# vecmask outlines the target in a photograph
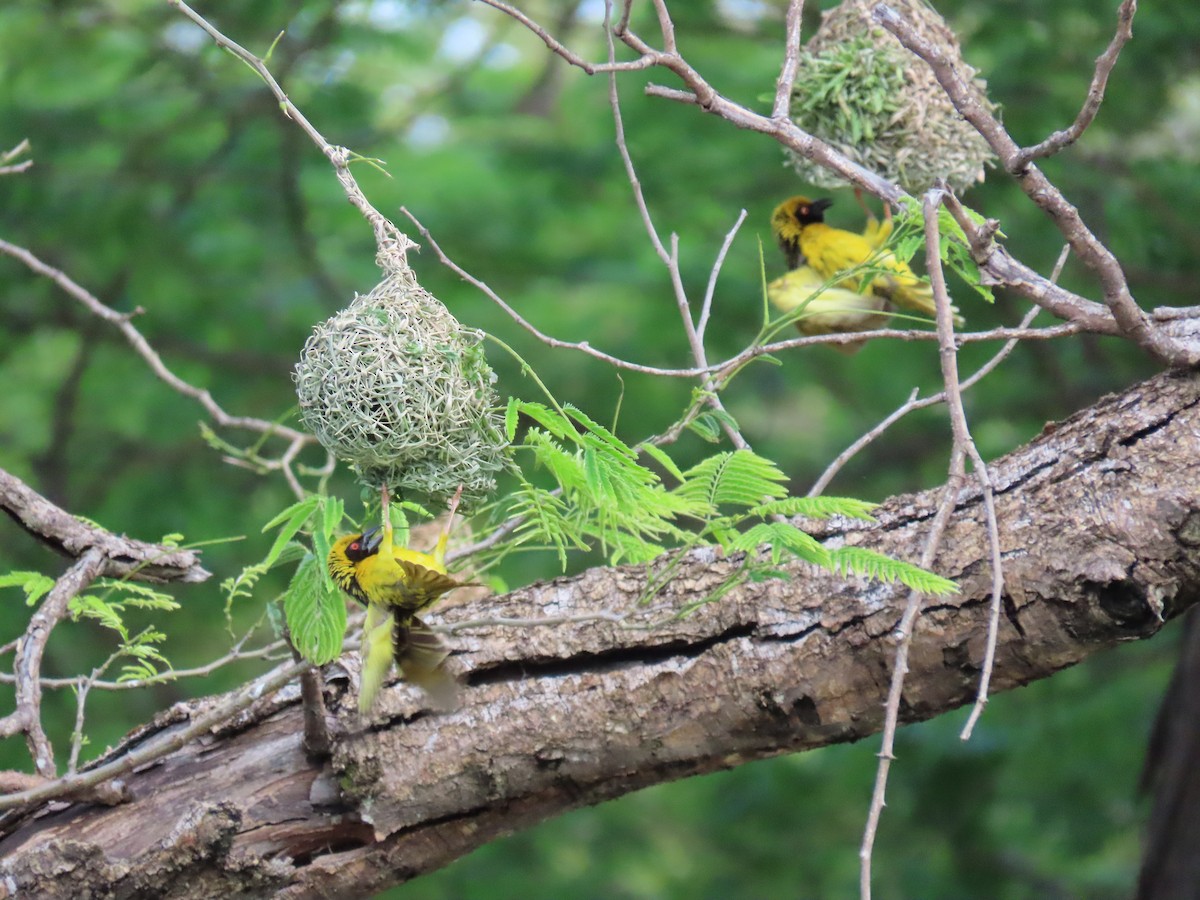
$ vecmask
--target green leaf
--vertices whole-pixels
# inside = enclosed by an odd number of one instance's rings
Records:
[[[688,423],[687,428],[709,443],[718,443],[721,436],[721,431],[719,423],[711,413],[703,413]]]
[[[314,493],[281,511],[262,527],[261,532],[265,533],[286,520],[290,522],[302,513],[301,522],[309,516],[320,505],[322,498]]]
[[[869,514],[876,504],[851,498],[842,498],[823,496],[815,497],[787,497],[766,502],[753,507],[747,511],[747,516],[764,517],[775,515],[793,516],[798,515],[815,518],[828,518],[835,515],[867,521],[874,521],[874,517]]]
[[[316,665],[323,665],[335,659],[340,653],[346,627],[347,615],[345,603],[338,590],[329,590],[323,574],[323,562],[307,553],[297,568],[285,593],[283,606],[293,645],[303,657]]]
[[[683,481],[685,477],[682,471],[666,452],[659,447],[653,444],[646,443],[639,446],[639,450],[650,456],[679,481]]]
[[[900,582],[912,589],[931,595],[957,594],[960,588],[954,582],[912,564],[891,558],[876,551],[860,547],[842,547],[830,553],[833,570],[842,574],[851,574],[863,576],[887,583]]]
[[[545,433],[537,429],[532,429],[528,432],[526,440],[534,449],[535,459],[549,470],[557,482],[566,490],[581,490],[586,488],[586,479],[580,460],[575,454],[566,452]]]
[[[610,466],[603,453],[589,446],[582,452],[584,477],[588,488],[592,495],[602,505],[606,502],[612,503],[615,499],[615,494]]]
[[[738,450],[712,456],[693,467],[685,473],[685,481],[675,490],[682,496],[692,499],[701,499],[712,511],[725,504],[753,507],[762,503],[765,498],[777,498],[786,493],[781,484],[787,479],[774,463],[748,450]]]
[[[266,531],[282,522],[282,526],[270,550],[262,563],[269,568],[275,565],[287,544],[301,529],[317,509],[322,500],[318,495],[312,495],[286,509],[265,525],[262,530]]]
[[[543,404],[531,402],[521,402],[520,411],[536,421],[551,434],[561,439],[569,436],[574,439],[577,433],[568,420],[555,410],[551,409]]]
[[[323,497],[322,510],[323,514],[320,527],[316,529],[316,534],[322,535],[327,541],[336,533],[344,516],[344,503],[340,498],[327,496]]]
[[[0,576],[0,587],[20,587],[26,594],[26,606],[32,606],[53,588],[55,580],[41,573],[28,571],[13,571]]]
[[[831,568],[831,559],[829,551],[817,540],[800,529],[787,523],[775,522],[764,522],[755,525],[737,537],[733,544],[734,549],[752,552],[762,545],[770,546],[772,564],[777,566],[782,560],[785,554],[791,554],[807,562],[826,568]]]
[[[586,550],[588,546],[577,526],[566,517],[567,508],[560,498],[551,493],[526,482],[516,497],[513,508],[514,514],[523,518],[522,524],[517,530],[524,540],[545,539],[557,552],[564,571],[567,564],[567,550],[571,548]]]
[[[317,560],[322,561],[327,559],[331,550],[333,538],[344,516],[344,503],[339,497],[322,497],[323,503],[313,518],[316,523],[312,534],[313,552]],[[321,566],[327,590],[337,590],[326,566]]]
[[[179,609],[180,605],[173,597],[146,584],[112,579],[101,579],[96,582],[95,587],[104,590],[103,598],[106,603],[122,608],[126,606],[163,611],[173,611]]]
[[[122,640],[128,640],[128,633],[118,606],[113,605],[92,594],[84,594],[73,597],[68,606],[68,610],[73,618],[85,618],[95,620],[104,627],[116,632],[121,636]]]
[[[514,441],[519,417],[519,401],[514,397],[510,397],[506,406],[505,415],[505,433],[507,441],[511,444]]]
[[[584,427],[589,435],[593,436],[601,442],[624,456],[632,459],[636,458],[636,453],[626,444],[618,438],[609,430],[592,419],[573,405],[567,404],[563,406],[565,413]]]

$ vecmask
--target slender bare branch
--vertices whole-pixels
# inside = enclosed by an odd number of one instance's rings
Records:
[[[742,208],[736,221],[725,237],[710,273],[702,303],[701,312],[696,326],[696,330],[700,343],[703,344],[706,329],[711,311],[717,280],[725,259],[736,235],[747,216],[747,211]]]
[[[30,149],[30,141],[26,138],[11,149],[0,154],[0,176],[21,173],[31,168],[35,162],[31,159],[25,160],[19,163],[10,164],[12,160],[26,152]]]
[[[632,61],[618,62],[612,60],[600,64],[587,61],[564,45],[545,28],[519,9],[501,0],[479,0],[483,3],[511,17],[544,42],[551,51],[573,65],[590,75],[610,72],[643,70],[657,64],[655,54],[644,56]]]
[[[923,203],[927,268],[936,304],[940,359],[945,398],[950,414],[953,437],[949,481],[922,559],[922,565],[927,567],[933,561],[940,538],[938,521],[952,513],[957,495],[950,490],[965,479],[965,458],[969,457],[980,486],[985,511],[993,577],[987,646],[976,704],[964,733],[965,740],[986,703],[987,689],[994,660],[1003,587],[1000,545],[993,490],[988,469],[977,449],[968,427],[958,372],[952,305],[946,288],[940,255],[940,238],[937,213],[947,189],[940,185],[928,192]],[[910,597],[902,620],[886,710],[879,764],[860,852],[860,898],[870,900],[872,852],[886,796],[886,788],[892,760],[909,647],[920,610],[920,596],[914,592]],[[1065,260],[1064,252],[1055,275]]]
[[[918,398],[918,389],[914,389],[908,400],[871,429],[857,439],[837,456],[826,468],[807,493],[808,496],[817,496],[824,492],[832,480],[851,459],[877,439],[896,422],[911,412],[939,404],[945,401],[946,394],[944,390],[923,398]],[[984,378],[1006,359],[1021,341],[1030,339],[1029,324],[1042,310],[1038,307],[1033,307],[1026,314],[1018,328],[1008,330],[1014,333],[994,355],[968,378],[964,380],[961,387],[965,391]],[[1046,329],[1036,329],[1033,333],[1040,334]],[[965,335],[955,335],[961,343]]]
[[[776,91],[772,109],[772,119],[786,119],[789,114],[791,96],[798,71],[802,20],[804,0],[789,0],[786,16],[786,32],[783,63],[777,80]]]
[[[615,129],[615,141],[627,175],[639,213],[652,245],[667,270],[692,356],[697,368],[706,372],[708,364],[702,333],[693,317],[679,265],[677,235],[672,235],[672,246],[670,252],[664,247],[653,222],[626,140],[615,72],[609,74],[609,102]],[[664,38],[670,53],[675,51],[673,26],[664,2],[654,0]],[[720,398],[716,380],[704,373],[701,378],[706,403],[716,411],[724,412],[724,406]],[[732,444],[739,449],[749,449],[750,445],[734,425],[730,416],[721,416],[721,426]],[[606,39],[610,61],[615,57],[615,45],[611,23],[611,2],[606,5]],[[714,283],[720,265],[732,236],[732,231],[717,258],[709,283]],[[709,297],[706,293],[706,306],[700,320],[705,322]]]
[[[132,313],[120,313],[108,306],[60,270],[48,265],[27,249],[0,239],[0,252],[20,261],[32,271],[50,279],[93,314],[116,327],[158,378],[178,393],[197,401],[218,426],[249,430],[304,443],[313,442],[315,438],[297,430],[258,418],[234,416],[226,412],[214,399],[209,391],[190,384],[171,371],[137,328],[131,323],[131,318],[144,312],[140,307]]]
[[[896,650],[885,708],[884,729],[872,797],[860,850],[860,900],[870,900],[872,852],[884,804],[890,765],[894,758],[894,739],[903,695],[904,679],[908,669],[908,655],[923,597],[919,592],[911,591],[895,633]],[[941,494],[937,512],[933,518],[919,564],[926,569],[931,565],[955,506],[955,499],[965,480],[964,452],[957,444],[952,451],[947,482]]]
[[[40,669],[46,644],[53,629],[66,616],[70,601],[89,586],[104,570],[106,560],[103,551],[92,546],[58,580],[32,617],[16,652],[14,666],[16,702],[15,711],[7,719],[15,719],[21,731],[25,732],[37,774],[49,778],[56,774],[53,750],[41,724],[41,696]],[[0,732],[6,735],[14,732],[0,725]]]
[[[429,231],[408,208],[401,207],[401,212],[411,220],[424,241],[443,265],[483,293],[521,327],[541,342],[553,348],[576,350],[618,368],[646,374],[675,377],[693,377],[705,373],[705,369],[689,368],[670,369],[643,365],[621,359],[591,346],[588,341],[576,342],[566,341],[547,335],[527,320],[483,281],[472,275],[456,263],[445,253]]]
[[[370,203],[350,172],[349,164],[354,155],[349,149],[331,145],[315,127],[292,102],[261,59],[222,33],[182,0],[166,0],[209,35],[217,45],[227,50],[252,68],[276,97],[285,116],[294,121],[321,151],[331,163],[348,199],[373,228],[377,247],[382,255],[394,259],[403,264],[407,250],[415,246],[412,241]]]
[[[1108,79],[1124,46],[1132,37],[1133,20],[1137,7],[1137,0],[1123,0],[1118,10],[1118,22],[1115,34],[1105,52],[1097,59],[1094,74],[1088,90],[1086,99],[1075,121],[1066,129],[1055,132],[1038,144],[1021,149],[1013,163],[1021,171],[1033,160],[1048,157],[1077,141],[1094,120],[1103,101]]]
[[[970,459],[982,493],[992,565],[992,590],[987,641],[976,702],[962,733],[963,741],[969,737],[986,703],[994,660],[1004,582],[993,486],[988,468],[979,452],[968,425],[959,379],[956,348],[953,341],[953,317],[941,262],[938,211],[944,197],[950,192],[943,184],[927,193],[923,206],[925,223],[926,265],[937,306],[940,359],[947,403],[955,445],[963,448]],[[1065,248],[1058,270],[1065,259]]]

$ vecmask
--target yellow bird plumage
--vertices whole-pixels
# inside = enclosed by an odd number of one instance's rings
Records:
[[[342,537],[332,546],[327,564],[334,581],[354,599],[368,608],[362,639],[363,662],[359,700],[360,712],[368,713],[394,661],[407,679],[425,689],[440,707],[452,706],[456,692],[454,680],[442,666],[449,653],[435,633],[417,615],[447,592],[463,585],[448,574],[444,561],[449,523],[431,554],[395,546],[391,524]]]
[[[870,292],[862,294],[841,287],[831,286],[821,289],[828,282],[812,268],[804,264],[767,284],[768,300],[785,315],[800,310],[795,323],[798,330],[804,335],[820,335],[864,331],[884,327],[891,317],[887,299]],[[856,353],[864,345],[865,340],[831,345],[835,349],[848,354]]]
[[[892,232],[894,223],[889,212],[882,222],[867,209],[868,217],[861,235],[873,249],[878,249],[886,243]]]
[[[869,222],[863,235],[829,226],[823,220],[825,211],[833,202],[825,198],[813,200],[803,196],[795,196],[776,206],[771,221],[772,230],[792,270],[805,263],[824,279],[831,278],[867,262],[884,270],[867,284],[870,292],[897,307],[931,316],[935,315],[936,309],[930,286],[915,275],[909,267],[889,252],[879,249],[891,233],[891,222]],[[851,290],[860,284],[861,277],[852,275],[838,285]],[[956,314],[956,323],[963,320]]]

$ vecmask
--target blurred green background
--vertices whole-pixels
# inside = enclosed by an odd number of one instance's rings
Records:
[[[31,249],[121,311],[146,310],[134,321],[177,374],[209,390],[229,412],[273,419],[295,410],[289,371],[311,327],[377,281],[370,231],[347,204],[324,159],[280,110],[257,77],[163,3],[150,0],[9,0],[0,7],[0,150],[30,138],[35,168],[0,180],[0,237]],[[403,226],[402,204],[428,226],[445,251],[547,333],[656,366],[690,364],[669,283],[643,232],[614,143],[605,81],[566,67],[512,21],[477,3],[404,0],[219,2],[198,8],[231,37],[262,55],[282,29],[270,66],[300,108],[331,142],[386,161],[390,178],[363,165],[355,171],[373,203]],[[876,857],[876,897],[1126,897],[1136,874],[1142,816],[1135,783],[1151,718],[1174,659],[1174,628],[1164,638],[1110,652],[1048,681],[995,699],[971,743],[957,741],[960,713],[903,731]],[[261,557],[270,542],[258,530],[290,497],[282,481],[228,465],[197,436],[202,410],[154,379],[117,333],[14,260],[0,255],[0,464],[73,512],[144,540],[179,531],[191,542],[244,536],[204,551],[215,581],[179,590],[165,651],[178,668],[207,661],[227,647],[218,581]],[[389,897],[669,898],[851,895],[878,744],[873,739],[649,790],[498,842],[440,872],[388,892]],[[1141,8],[1100,116],[1081,144],[1043,166],[1120,258],[1143,306],[1195,303],[1200,115],[1200,5]],[[622,74],[619,82],[629,146],[660,234],[678,234],[685,284],[698,303],[720,242],[742,208],[749,212],[719,279],[709,343],[711,360],[737,353],[756,333],[761,313],[759,242],[765,242],[768,277],[781,272],[765,223],[775,203],[803,189],[772,142],[681,105],[643,96],[646,82],[675,83],[666,72]],[[853,359],[816,347],[751,367],[731,385],[725,400],[757,451],[778,460],[802,493],[839,450],[919,389],[939,387],[935,345],[874,342]],[[1072,121],[1115,24],[1115,3],[957,0],[939,3],[1018,141],[1033,142]],[[1153,372],[1150,361],[1119,341],[1084,337],[1025,346],[967,397],[968,414],[984,457],[1000,456],[1065,414]],[[465,323],[498,334],[534,364],[558,396],[609,422],[622,395],[621,435],[635,440],[670,424],[689,398],[692,383],[621,374],[579,353],[547,350],[426,252],[413,260],[421,281]],[[726,96],[765,111],[780,57],[784,0],[698,0],[674,5],[681,51]],[[829,491],[871,499],[941,483],[950,435],[941,409],[911,415],[846,469]],[[91,699],[88,757],[174,699],[228,688],[255,671],[250,664],[197,681]],[[1004,175],[994,173],[965,199],[1002,223],[1012,251],[1048,272],[1063,242]],[[530,0],[524,7],[588,58],[602,59],[601,3]],[[107,657],[112,638],[88,622],[59,627],[47,649],[46,674],[76,675]],[[61,572],[63,563],[8,524],[0,534],[0,567]],[[973,329],[1015,322],[1026,308],[1012,296],[987,307],[960,287],[956,295]],[[46,701],[61,759],[74,714],[74,697],[60,690]],[[5,591],[0,642],[18,636],[29,616],[17,590]],[[538,397],[510,360],[492,353],[502,395]],[[513,584],[555,574],[552,558],[522,557],[503,574]],[[234,607],[238,624],[251,622],[282,585],[264,580],[253,602]],[[849,228],[862,222],[848,190],[840,192],[830,221]],[[1072,261],[1062,277],[1066,286],[1096,298],[1096,284]],[[960,355],[963,372],[973,371],[996,347],[971,345]],[[0,766],[28,769],[24,746],[10,740]],[[806,37],[830,2],[806,4]],[[331,487],[353,502],[359,490],[341,473]],[[693,437],[680,454],[695,460],[712,449]],[[634,21],[652,35],[645,8]]]

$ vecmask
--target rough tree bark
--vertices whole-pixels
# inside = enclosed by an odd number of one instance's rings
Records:
[[[884,585],[847,582],[797,566],[794,580],[744,585],[684,620],[638,629],[663,615],[649,610],[620,623],[591,620],[543,628],[474,630],[451,637],[466,685],[460,710],[433,716],[412,689],[395,684],[369,723],[358,720],[346,670],[329,667],[326,691],[336,744],[331,758],[313,761],[303,754],[299,689],[285,690],[208,737],[126,777],[133,802],[112,808],[75,804],[10,820],[0,847],[0,886],[41,896],[202,897],[218,896],[358,897],[439,867],[494,838],[559,813],[667,780],[734,766],[753,759],[861,738],[880,729],[903,593]],[[993,464],[1007,587],[992,689],[1000,691],[1043,678],[1117,642],[1147,637],[1200,598],[1200,378],[1171,372],[1098,403]],[[912,648],[902,716],[908,721],[931,717],[973,699],[985,640],[990,572],[980,496],[970,487],[964,490],[934,568],[961,581],[962,594],[927,604]],[[443,622],[488,616],[556,616],[632,608],[646,583],[646,568],[598,569],[444,612]],[[940,491],[893,498],[881,507],[878,524],[823,523],[817,533],[825,540],[865,545],[915,561]],[[658,603],[693,601],[720,583],[730,564],[706,551],[694,553]],[[166,738],[205,702],[170,709],[112,753]]]

